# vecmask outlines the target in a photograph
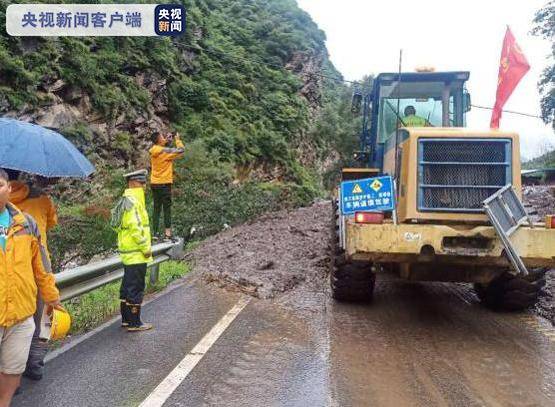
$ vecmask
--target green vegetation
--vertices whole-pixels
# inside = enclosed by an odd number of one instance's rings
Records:
[[[115,249],[116,245],[116,235],[111,229],[108,222],[108,213],[104,210],[95,209],[94,207],[72,206],[63,205],[58,208],[59,226],[53,229],[49,234],[49,248],[51,255],[53,270],[57,272],[68,266],[85,263],[97,255]]]
[[[550,0],[543,8],[537,12],[534,20],[535,26],[533,30],[534,34],[541,36],[550,41],[552,45],[551,64],[544,71],[539,83],[539,89],[542,95],[542,117],[546,123],[553,123],[555,129],[555,40],[555,1]]]
[[[523,163],[522,166],[525,169],[552,168],[555,168],[555,151],[550,151],[532,160]]]
[[[86,261],[114,246],[114,234],[105,226],[106,215],[122,189],[121,173],[127,169],[145,165],[148,161],[148,133],[136,134],[134,122],[156,116],[181,134],[186,146],[186,156],[176,164],[174,223],[178,234],[187,234],[194,225],[201,237],[220,231],[224,224],[235,225],[271,209],[307,204],[316,197],[325,195],[334,177],[334,170],[349,158],[356,145],[357,120],[349,113],[351,90],[341,82],[323,77],[341,78],[328,59],[324,34],[294,0],[184,0],[187,11],[187,33],[176,39],[149,37],[72,37],[16,38],[0,32],[0,112],[42,109],[59,99],[74,107],[91,106],[87,116],[59,130],[90,158],[98,170],[92,183],[64,182],[56,188],[55,197],[62,207],[61,225],[50,239],[56,270],[74,260]],[[5,27],[5,10],[9,2],[0,0],[0,24]],[[90,126],[91,117],[98,123],[106,123],[106,131]],[[54,83],[62,83],[61,88],[52,89]]]
[[[99,325],[115,314],[119,312],[119,291],[120,283],[116,282],[105,286],[77,298],[65,302],[64,305],[72,317],[72,323],[71,334],[79,334],[91,329]],[[160,264],[159,282],[155,285],[151,286],[147,279],[147,287],[146,292],[151,293],[159,291],[167,286],[173,281],[184,276],[189,271],[189,267],[184,263],[171,261]]]
[[[217,159],[237,165],[277,165],[283,168],[285,179],[298,184],[305,181],[294,150],[306,138],[323,153],[330,150],[329,138],[338,136],[310,131],[309,101],[299,92],[308,83],[313,82],[317,107],[323,107],[325,113],[337,113],[333,108],[344,88],[317,76],[303,80],[298,76],[305,64],[314,63],[317,75],[322,71],[334,77],[341,77],[328,61],[324,43],[325,35],[297,5],[294,0],[247,0],[232,2],[221,0],[186,0],[184,4],[188,11],[187,34],[177,39],[141,37],[115,38],[106,37],[14,38],[4,33],[0,39],[0,96],[11,109],[19,109],[25,104],[40,107],[42,90],[58,78],[64,81],[68,89],[77,89],[89,95],[93,107],[110,124],[122,115],[130,122],[147,112],[153,98],[146,85],[138,80],[139,74],[147,74],[156,80],[165,79],[168,114],[171,124],[185,135],[186,141],[201,140],[210,151],[218,154]],[[110,146],[112,157],[133,148],[130,136],[117,132]],[[67,133],[82,137],[82,147],[94,151],[83,127],[76,130],[74,125]],[[318,101],[324,87],[326,93],[322,104]],[[1,11],[10,3],[0,0]],[[0,24],[5,22],[5,14],[0,11]]]

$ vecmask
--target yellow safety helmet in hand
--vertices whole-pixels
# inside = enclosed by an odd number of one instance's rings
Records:
[[[65,338],[71,326],[71,318],[68,312],[62,307],[56,308],[45,306],[43,310],[41,321],[41,327],[39,337],[46,340],[57,340]]]

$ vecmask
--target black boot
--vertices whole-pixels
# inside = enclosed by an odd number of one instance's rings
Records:
[[[35,381],[39,381],[43,378],[44,366],[44,360],[48,351],[48,346],[46,340],[41,339],[37,336],[33,336],[31,344],[29,351],[28,358],[25,371],[24,370],[23,376],[31,380]]]
[[[149,330],[153,328],[153,325],[148,323],[143,323],[141,320],[141,305],[135,304],[128,304],[130,321],[128,328],[127,327],[128,332],[133,332]]]
[[[129,325],[130,320],[129,315],[129,308],[125,300],[120,300],[120,311],[122,320],[121,325],[121,327],[128,327]]]

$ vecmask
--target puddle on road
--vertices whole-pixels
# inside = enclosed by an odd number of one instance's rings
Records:
[[[325,325],[323,313],[309,319],[292,312],[272,301],[259,301],[251,304],[229,334],[236,338],[227,350],[229,356],[222,361],[226,363],[225,373],[206,390],[202,405],[208,406],[262,406],[271,405],[326,406],[328,394],[326,357],[327,349],[325,330],[320,329]],[[225,342],[218,345],[225,347]]]
[[[480,307],[468,287],[443,284],[415,284],[389,283],[379,287],[374,304],[363,306],[334,304],[329,311],[330,369],[333,397],[341,405],[357,406],[370,405],[459,405],[463,406],[500,405],[555,405],[555,366],[553,358],[555,346],[538,332],[525,329],[517,314],[496,314]],[[468,301],[460,301],[461,295]]]

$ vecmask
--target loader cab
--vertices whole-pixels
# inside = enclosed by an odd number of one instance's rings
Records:
[[[371,151],[369,166],[383,170],[385,157],[390,149],[394,149],[397,129],[406,126],[414,126],[415,122],[428,127],[466,127],[466,114],[470,109],[470,97],[465,88],[465,84],[469,77],[469,72],[418,72],[414,73],[382,73],[374,80],[369,109],[371,117],[367,145],[362,147]],[[405,132],[400,132],[400,138],[397,142],[402,143]],[[407,119],[406,112],[412,113],[412,118]]]

